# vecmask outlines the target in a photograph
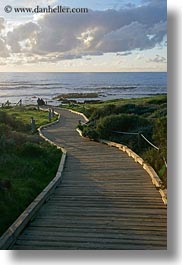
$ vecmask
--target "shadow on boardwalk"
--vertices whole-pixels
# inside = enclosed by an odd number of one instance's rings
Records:
[[[50,199],[41,209],[35,218],[28,226],[19,237],[13,247],[13,249],[123,249],[166,249],[167,245],[167,214],[166,207],[163,203],[159,193],[153,185],[150,178],[140,165],[136,163],[124,153],[115,148],[81,138],[74,129],[81,117],[66,110],[58,110],[61,114],[61,118],[59,123],[43,131],[44,135],[67,150],[67,159],[63,175],[63,181],[54,192]]]

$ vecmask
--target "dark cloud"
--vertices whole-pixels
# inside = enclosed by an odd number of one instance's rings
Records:
[[[146,49],[153,48],[155,45],[154,41],[150,40],[147,36],[147,30],[146,26],[137,22],[134,22],[130,24],[125,26],[120,29],[105,35],[100,43],[97,48],[104,52],[114,52],[127,51],[131,51],[137,49],[142,50]]]

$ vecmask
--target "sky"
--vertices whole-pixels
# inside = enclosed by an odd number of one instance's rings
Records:
[[[32,0],[1,0],[0,11],[0,72],[122,72],[167,71],[167,19],[166,0],[106,0],[102,1],[96,0]],[[3,10],[7,5],[13,8],[21,7],[29,7],[34,8],[38,6],[44,8],[48,6],[55,7],[59,5],[74,8],[88,8],[88,13],[66,14],[51,13],[49,14],[15,13],[13,9],[11,13],[7,13]]]

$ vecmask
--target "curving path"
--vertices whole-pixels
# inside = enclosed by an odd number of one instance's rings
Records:
[[[119,249],[123,250],[144,249],[166,249],[167,245],[167,211],[159,193],[153,185],[149,176],[139,164],[135,163],[133,159],[116,148],[82,138],[79,135],[75,130],[78,120],[84,120],[79,116],[66,110],[56,110],[61,113],[61,118],[59,123],[53,126],[43,130],[43,134],[48,138],[63,147],[67,150],[67,158],[63,175],[63,181],[54,192],[50,199],[41,209],[35,218],[28,226],[18,238],[12,249]]]

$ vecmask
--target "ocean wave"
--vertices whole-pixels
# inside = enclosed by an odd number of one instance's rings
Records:
[[[116,90],[124,90],[131,89],[135,89],[138,87],[136,86],[107,86],[105,87],[101,87],[98,89],[107,90],[113,89]]]
[[[6,86],[2,87],[0,85],[0,91],[3,90],[1,91],[6,90],[14,90],[29,89],[33,89],[31,90],[35,89],[44,90],[59,89],[63,89],[66,87],[60,86],[54,86],[48,87],[44,85],[42,86],[41,87],[36,85],[37,86],[33,85],[20,85],[16,86],[8,86],[4,87]]]
[[[137,89],[137,86],[98,86],[94,87],[86,86],[81,86],[83,87],[78,87],[70,88],[76,90],[94,91],[109,90],[126,90],[131,89],[129,90],[136,89]],[[70,89],[66,87],[64,87],[67,89]]]

